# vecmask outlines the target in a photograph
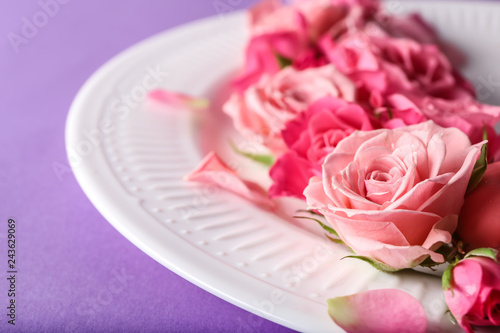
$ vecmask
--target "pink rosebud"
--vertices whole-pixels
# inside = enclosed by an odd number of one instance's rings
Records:
[[[450,285],[451,289],[445,290],[445,296],[446,302],[451,312],[463,329],[469,333],[473,333],[473,326],[500,326],[500,264],[492,259],[485,257],[470,257],[459,262],[456,266],[452,268]]]
[[[488,247],[500,250],[500,161],[489,165],[486,171],[477,187],[465,197],[465,202],[460,215],[457,231],[457,238],[464,242],[465,250],[468,251],[478,248]]]

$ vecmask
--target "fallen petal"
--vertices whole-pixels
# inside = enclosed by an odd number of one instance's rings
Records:
[[[206,109],[209,105],[209,101],[206,99],[193,97],[186,94],[171,91],[162,89],[155,89],[157,90],[150,91],[148,95],[148,99],[164,104],[168,106],[177,107],[183,107],[191,109]]]
[[[368,332],[375,333],[425,333],[427,326],[427,319],[423,308],[419,301],[409,294],[400,290],[394,289],[381,289],[362,292],[348,296],[332,298],[327,301],[329,314],[336,324],[349,333],[364,333]]]
[[[224,163],[214,152],[210,152],[202,161],[196,169],[184,177],[185,180],[215,185],[232,192],[256,204],[265,208],[270,209],[274,207],[274,203],[269,197],[264,189],[254,182],[242,179],[235,171]]]

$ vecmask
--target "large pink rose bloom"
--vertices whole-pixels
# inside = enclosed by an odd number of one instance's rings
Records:
[[[416,125],[392,130],[385,129],[366,132],[356,132],[340,142],[324,162],[322,179],[312,180],[304,192],[308,205],[322,213],[339,235],[341,239],[359,255],[370,257],[396,269],[416,267],[428,257],[437,263],[445,262],[443,256],[435,252],[442,244],[450,242],[456,228],[458,215],[462,206],[466,189],[475,163],[480,153],[481,144],[473,146],[465,134],[457,129],[440,127],[430,121]]]
[[[283,138],[289,150],[280,157],[270,170],[270,176],[274,182],[269,191],[270,197],[289,196],[305,199],[303,192],[312,176],[321,176],[321,167],[326,156],[331,153],[339,142],[357,130],[363,130],[367,131],[373,129],[369,116],[359,105],[332,97],[325,97],[312,104],[306,111],[300,114],[293,120],[287,123],[282,133]]]
[[[284,128],[286,123],[308,108],[314,102],[324,97],[329,96],[341,98],[347,101],[353,101],[355,97],[355,88],[352,82],[339,72],[331,65],[308,69],[301,71],[288,67],[273,76],[264,75],[257,84],[251,86],[242,94],[234,93],[223,107],[225,112],[233,118],[235,127],[243,134],[249,137],[258,136],[262,138],[263,143],[276,153],[280,155],[285,147],[280,133]]]
[[[445,298],[450,311],[464,330],[469,333],[473,333],[473,329],[471,325],[478,326],[500,326],[500,264],[489,258],[483,257],[471,257],[458,263],[452,270],[451,290],[445,290]]]

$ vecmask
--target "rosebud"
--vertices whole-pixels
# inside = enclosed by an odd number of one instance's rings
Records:
[[[473,191],[466,195],[465,200],[460,216],[456,233],[458,240],[463,241],[465,250],[470,251],[474,249],[486,247],[493,248],[500,250],[500,162],[496,162],[488,165],[486,172],[478,185]]]
[[[500,326],[500,264],[490,257],[471,257],[458,262],[451,270],[447,284],[443,278],[443,285],[445,288],[445,298],[450,311],[456,319],[458,323],[466,332],[473,333],[473,326]]]

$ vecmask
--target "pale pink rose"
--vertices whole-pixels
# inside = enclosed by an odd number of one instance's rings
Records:
[[[349,333],[425,333],[427,326],[427,318],[424,309],[417,299],[403,291],[395,289],[380,289],[361,292],[356,294],[330,299],[327,301],[329,314],[336,324]]]
[[[446,302],[450,311],[464,330],[469,333],[473,333],[473,326],[500,326],[500,264],[492,259],[484,257],[470,257],[460,262],[452,269],[451,286],[451,290],[445,290],[445,296]]]
[[[295,32],[301,30],[306,31],[306,20],[303,14],[298,9],[291,6],[284,5],[282,2],[274,0],[264,0],[249,10],[250,26],[250,32],[252,36],[287,31]],[[303,37],[307,37],[306,33]]]
[[[246,136],[258,136],[262,137],[264,144],[280,155],[284,147],[281,132],[284,128],[286,123],[308,108],[311,104],[323,97],[329,96],[341,98],[347,101],[353,101],[355,97],[355,88],[352,82],[336,70],[334,66],[328,65],[323,67],[311,68],[302,71],[298,71],[292,67],[288,67],[273,76],[264,75],[257,84],[251,86],[242,94],[234,93],[223,108],[226,113],[233,118],[235,127]]]
[[[357,100],[361,102],[368,102],[375,98],[380,98],[383,105],[383,97],[389,93],[389,86],[388,75],[385,71],[378,56],[372,49],[373,46],[365,33],[354,33],[345,36],[336,41],[329,36],[323,37],[319,42],[319,46],[326,57],[339,71],[349,77],[355,84],[357,88]]]
[[[308,205],[323,214],[345,243],[359,255],[373,258],[395,269],[414,268],[428,258],[437,263],[444,263],[444,257],[435,251],[444,243],[449,243],[456,228],[458,216],[464,200],[464,196],[474,165],[479,155],[482,144],[472,145],[466,135],[458,129],[441,127],[429,121],[424,123],[392,130],[383,129],[366,132],[356,132],[340,142],[326,158],[323,165],[322,180],[314,178],[304,192]]]
[[[500,162],[488,164],[487,169],[480,182],[474,190],[466,195],[465,202],[460,215],[456,235],[458,240],[462,241],[466,252],[479,248],[494,248],[500,251]]]
[[[299,0],[294,3],[292,7],[302,14],[306,23],[309,40],[314,43],[325,34],[332,36],[339,36],[346,33],[349,28],[361,26],[366,22],[367,17],[366,13],[373,9],[366,6],[360,6],[359,1],[329,0]]]
[[[245,64],[243,72],[237,77],[233,83],[234,88],[239,92],[243,92],[251,85],[259,81],[263,74],[273,75],[281,69],[277,57],[283,57],[293,62],[298,61],[300,68],[304,68],[304,64],[313,65],[317,64],[316,60],[304,62],[303,58],[315,52],[312,46],[314,42],[310,40],[312,34],[322,33],[316,25],[328,25],[327,21],[335,21],[341,19],[342,13],[337,13],[336,8],[332,9],[334,13],[328,14],[331,10],[325,4],[325,0],[313,1],[313,10],[309,10],[307,14],[303,13],[299,6],[286,6],[274,0],[267,0],[260,3],[249,11],[250,25],[250,40],[247,45],[245,57]],[[315,25],[310,26],[310,22],[315,22]]]
[[[198,167],[190,173],[184,177],[185,180],[213,185],[232,192],[264,208],[269,209],[274,208],[274,203],[268,196],[266,192],[261,186],[254,182],[243,179],[237,174],[235,170],[226,165],[214,152],[210,152],[200,163]]]
[[[358,1],[360,0],[298,0],[287,6],[275,0],[264,0],[250,10],[250,30],[252,35],[289,31],[304,30],[311,43],[313,43],[324,34],[329,32],[338,37],[340,32],[345,32],[348,27],[361,26],[379,10],[379,2],[370,0]]]
[[[274,182],[269,191],[270,197],[291,196],[304,199],[303,191],[309,183],[309,179],[314,176],[321,176],[321,167],[326,156],[331,153],[337,144],[356,130],[363,130],[367,131],[373,129],[369,116],[359,105],[332,97],[325,97],[312,104],[306,111],[300,114],[293,120],[287,123],[282,135],[289,150],[280,157],[270,170],[270,176]]]

